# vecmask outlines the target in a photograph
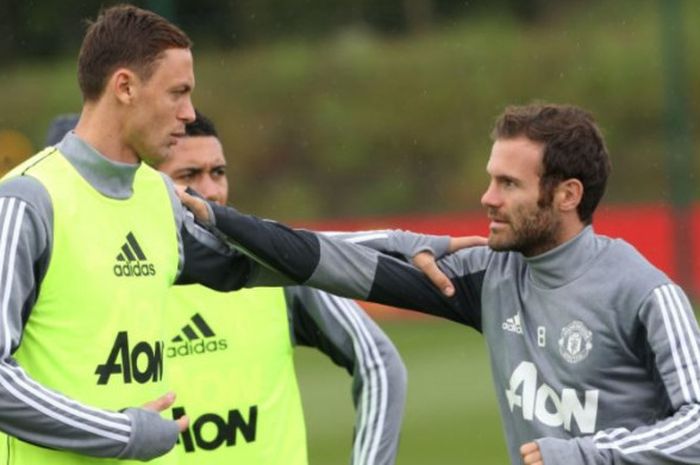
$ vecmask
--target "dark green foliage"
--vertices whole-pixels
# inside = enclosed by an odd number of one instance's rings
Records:
[[[667,200],[663,114],[664,102],[659,10],[655,2],[619,1],[611,3],[573,2],[532,23],[490,13],[481,3],[463,7],[475,15],[416,35],[384,36],[364,27],[336,29],[322,40],[287,39],[224,50],[195,43],[197,86],[194,103],[217,122],[230,165],[231,199],[240,209],[282,219],[476,210],[486,182],[485,167],[491,143],[488,136],[493,120],[506,104],[529,102],[536,99],[577,104],[594,112],[605,133],[614,167],[606,202],[643,202]],[[0,109],[0,127],[20,129],[38,145],[43,141],[48,123],[55,114],[79,110],[80,99],[75,82],[74,53],[69,59],[37,62],[0,69]],[[691,58],[700,55],[700,3],[685,1],[684,8],[688,83],[700,82],[700,62]],[[688,103],[694,141],[699,140],[700,96],[693,85]],[[337,21],[344,18],[351,0],[339,0]],[[697,163],[686,174],[695,186]],[[282,0],[250,1],[250,5],[271,4]]]

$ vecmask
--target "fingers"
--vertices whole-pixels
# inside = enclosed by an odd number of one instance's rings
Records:
[[[454,294],[454,287],[448,277],[437,267],[434,256],[429,252],[421,252],[413,257],[413,264],[425,274],[431,281],[445,296],[450,297]]]
[[[456,237],[450,238],[449,252],[454,252],[461,249],[470,247],[487,245],[488,240],[486,237],[478,236],[464,236],[462,237]]]
[[[419,269],[427,276],[436,287],[438,287],[445,296],[450,297],[454,295],[455,290],[453,284],[449,279],[437,266],[434,256],[429,252],[421,252],[413,257],[412,262]],[[486,245],[487,243],[487,238],[479,236],[465,236],[463,237],[450,238],[450,243],[448,249],[449,252],[454,252],[463,248]]]
[[[163,412],[172,406],[175,400],[176,395],[172,392],[168,392],[162,396],[143,405],[141,408],[155,412]],[[180,433],[188,429],[189,423],[189,418],[185,415],[175,420]]]
[[[521,446],[520,451],[523,462],[524,465],[544,465],[538,444],[535,442],[531,442],[525,444]]]
[[[179,198],[182,194],[186,194],[186,192],[187,186],[182,184],[174,184],[175,189],[178,196]]]
[[[173,392],[169,392],[154,400],[147,403],[142,406],[145,410],[148,410],[156,412],[161,412],[165,410],[171,406],[174,402],[175,398],[175,394]]]
[[[178,424],[179,432],[182,432],[186,431],[189,425],[189,419],[186,415],[181,417],[174,421]]]
[[[203,200],[193,196],[186,192],[186,186],[179,185],[175,185],[176,192],[182,204],[194,214],[196,219],[202,223],[210,223],[209,210]]]

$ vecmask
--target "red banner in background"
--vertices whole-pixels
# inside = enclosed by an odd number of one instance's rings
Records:
[[[631,244],[645,256],[648,260],[675,280],[679,279],[676,261],[676,247],[684,247],[687,253],[692,253],[693,266],[692,289],[685,289],[689,295],[700,288],[700,247],[692,247],[688,244],[679,244],[675,238],[672,209],[669,205],[660,204],[600,206],[594,218],[594,227],[597,233],[616,238],[622,238]],[[463,235],[488,235],[488,220],[483,212],[468,212],[433,215],[412,215],[330,220],[298,224],[297,226],[318,230],[337,231],[350,231],[380,229],[404,229],[425,233],[458,236]],[[700,237],[700,206],[692,209],[691,221],[692,237]],[[371,311],[376,316],[385,317],[397,314],[404,316],[416,314],[390,309],[383,306],[377,306],[382,308],[381,312]],[[370,309],[374,310],[376,305],[370,305]]]

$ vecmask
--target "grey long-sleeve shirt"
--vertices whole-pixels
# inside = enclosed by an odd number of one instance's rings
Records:
[[[162,419],[158,414],[131,407],[122,413],[96,409],[60,395],[32,380],[12,356],[21,342],[24,325],[30,316],[51,258],[53,209],[49,195],[43,185],[34,178],[22,176],[0,182],[0,223],[17,238],[6,243],[0,256],[5,272],[0,275],[0,289],[4,289],[3,329],[0,333],[0,345],[3,349],[0,368],[0,430],[36,444],[97,456],[146,459],[163,453],[171,448],[178,435],[173,422]],[[399,424],[401,420],[405,383],[402,364],[389,341],[363,313],[352,311],[363,324],[353,331],[341,329],[343,312],[331,312],[336,321],[321,310],[323,301],[348,309],[350,303],[298,290],[289,301],[297,322],[295,326],[300,344],[316,345],[353,372],[356,404],[365,412],[374,412],[374,417],[358,416],[356,426],[358,433],[373,428],[372,432],[357,436],[353,454],[363,456],[373,452],[377,465],[394,461]],[[183,210],[168,178],[163,176],[170,193],[179,236],[180,263],[178,281],[184,283],[199,282],[219,290],[227,290],[241,280],[268,279],[264,273],[251,277],[253,269],[241,255],[232,251],[208,232],[194,224],[191,216]],[[114,199],[128,199],[132,194],[133,179],[138,166],[110,162],[71,132],[58,147],[80,174],[101,194]],[[376,346],[387,377],[386,383],[379,388],[376,367],[367,368],[364,362],[377,363],[377,357],[367,359],[362,350],[369,340]],[[367,410],[367,393],[382,392],[390,399],[375,410]],[[378,248],[387,235],[355,239],[373,241]],[[74,422],[75,417],[81,418],[79,425]],[[380,449],[368,445],[379,443]],[[367,421],[377,421],[369,427]]]
[[[565,464],[700,464],[700,331],[685,293],[626,242],[596,235],[590,226],[569,242],[532,259],[513,252],[495,252],[484,246],[463,250],[438,261],[456,287],[456,296],[445,299],[418,270],[390,257],[365,248],[215,207],[217,227],[251,254],[303,284],[319,287],[342,295],[395,305],[436,315],[470,326],[483,333],[489,346],[493,378],[512,462],[521,463],[519,446],[537,439],[546,465]]]

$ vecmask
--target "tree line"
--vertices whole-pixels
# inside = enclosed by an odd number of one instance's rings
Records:
[[[340,29],[361,27],[380,34],[393,35],[415,34],[465,18],[487,15],[507,15],[525,23],[535,21],[550,13],[555,4],[559,8],[576,0],[559,1],[549,0],[278,0],[199,0],[195,2],[184,0],[148,0],[128,2],[157,12],[177,23],[201,46],[235,47],[288,38],[319,39]],[[84,32],[86,19],[95,17],[101,7],[123,2],[96,0],[62,0],[60,4],[46,0],[0,0],[0,65],[23,59],[75,53]]]

